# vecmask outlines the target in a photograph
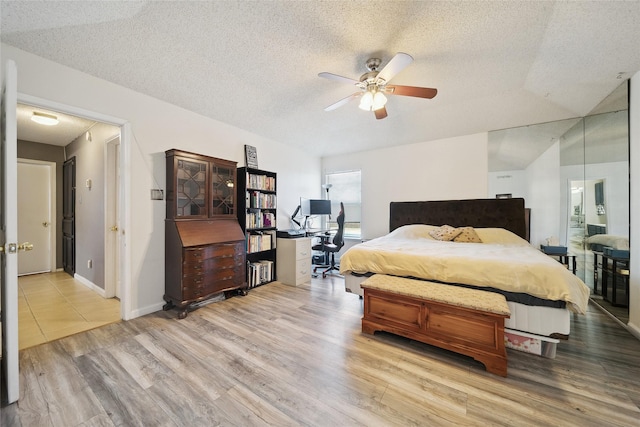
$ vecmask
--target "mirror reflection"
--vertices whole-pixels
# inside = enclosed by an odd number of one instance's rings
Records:
[[[530,241],[533,246],[547,245],[565,247],[567,254],[574,256],[577,265],[576,274],[592,288],[593,300],[613,314],[625,324],[628,320],[629,183],[628,87],[627,81],[603,100],[588,116],[490,132],[488,140],[489,188],[488,197],[523,197],[530,212]]]

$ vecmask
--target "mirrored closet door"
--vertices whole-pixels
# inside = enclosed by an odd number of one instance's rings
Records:
[[[489,198],[507,194],[513,197],[524,197],[530,212],[530,243],[536,247],[550,242],[567,247],[567,253],[575,256],[577,266],[576,273],[592,290],[593,300],[614,315],[624,323],[628,322],[629,226],[629,144],[628,121],[628,82],[624,83],[601,102],[591,113],[584,117],[489,132],[488,149],[489,177]]]

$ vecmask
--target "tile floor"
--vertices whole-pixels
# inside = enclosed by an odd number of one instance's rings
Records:
[[[18,278],[19,292],[18,296],[19,314],[19,346],[20,350],[115,322],[120,321],[120,302],[117,298],[106,299],[90,289],[64,272],[49,273],[23,276]]]

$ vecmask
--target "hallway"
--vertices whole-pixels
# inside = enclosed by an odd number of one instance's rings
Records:
[[[64,272],[56,272],[22,276],[18,278],[19,340],[19,350],[24,349],[121,320],[120,309],[120,302],[117,298],[105,299]]]

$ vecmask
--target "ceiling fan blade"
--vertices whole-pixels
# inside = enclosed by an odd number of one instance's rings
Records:
[[[378,73],[377,78],[382,79],[386,82],[388,82],[396,75],[413,62],[413,57],[405,53],[400,52],[395,55],[383,69]]]
[[[354,85],[361,83],[357,80],[356,80],[346,77],[341,76],[331,73],[326,72],[322,72],[318,74],[318,76],[343,83]]]
[[[409,96],[416,97],[431,99],[437,95],[437,89],[431,88],[418,87],[397,85],[386,85],[386,92],[393,95]]]
[[[383,106],[383,107],[377,110],[374,110],[375,116],[377,120],[383,119],[387,117],[387,114],[386,107]]]
[[[362,95],[362,92],[357,92],[344,98],[340,100],[335,103],[330,105],[323,110],[325,111],[331,111],[336,109],[346,104],[352,100],[358,98]]]

